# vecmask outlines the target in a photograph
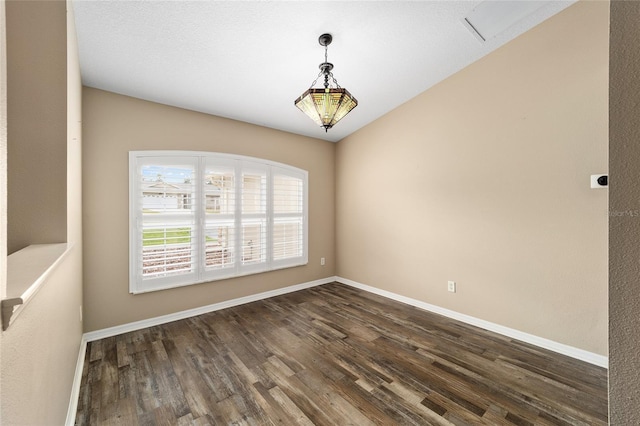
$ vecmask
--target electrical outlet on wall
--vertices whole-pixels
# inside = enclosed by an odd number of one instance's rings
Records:
[[[79,308],[79,317],[81,323],[83,320],[83,312],[82,305],[80,305]]]
[[[321,266],[324,266],[326,262],[325,263],[325,258],[323,257],[321,257],[320,262]]]
[[[448,291],[451,292],[455,293],[456,291],[456,283],[453,281],[448,281]]]

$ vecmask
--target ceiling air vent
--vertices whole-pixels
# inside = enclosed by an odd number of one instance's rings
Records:
[[[489,40],[549,3],[549,1],[504,1],[486,0],[478,5],[465,16],[462,21],[465,26],[482,42]]]

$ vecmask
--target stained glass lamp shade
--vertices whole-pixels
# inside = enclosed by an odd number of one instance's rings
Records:
[[[319,125],[323,127],[327,130],[338,122],[358,104],[357,100],[345,88],[311,88],[306,91],[295,101],[295,105],[302,111]]]

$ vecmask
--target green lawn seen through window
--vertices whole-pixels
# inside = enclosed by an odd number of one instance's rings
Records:
[[[172,244],[182,244],[191,242],[190,228],[177,228],[169,230],[157,229],[151,229],[143,230],[143,246],[148,246]]]
[[[183,244],[191,242],[190,228],[177,228],[172,230],[152,229],[143,230],[143,246],[167,245],[170,244]],[[208,236],[206,236],[206,241],[209,243],[216,243],[219,239]]]

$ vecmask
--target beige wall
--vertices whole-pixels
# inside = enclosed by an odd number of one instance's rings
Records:
[[[67,233],[66,237],[73,245],[73,249],[55,270],[8,330],[2,332],[1,347],[0,381],[2,385],[2,398],[1,402],[2,424],[13,425],[64,425],[82,332],[79,310],[82,299],[81,192],[78,178],[80,174],[81,142],[80,122],[81,106],[81,87],[73,18],[69,20],[70,27],[66,29],[65,1],[49,2],[46,7],[40,2],[24,2],[22,11],[28,16],[39,21],[39,26],[28,27],[31,32],[37,32],[46,37],[51,31],[56,42],[56,51],[69,51],[69,64],[65,54],[49,57],[45,69],[68,70],[68,81],[63,81],[64,93],[55,92],[55,98],[47,101],[66,112],[53,123],[56,130],[61,127],[65,129],[65,145],[55,148],[55,157],[64,156],[65,162],[52,164],[57,172],[74,178],[60,195],[66,206],[63,210],[68,213]],[[41,139],[35,149],[50,142]],[[7,13],[7,22],[14,18],[11,13]],[[71,125],[67,133],[67,117]],[[57,79],[49,84],[61,84]],[[9,191],[21,189],[10,187]],[[15,116],[9,116],[9,123]],[[13,157],[9,154],[10,165]]]
[[[610,193],[610,209],[612,213],[609,224],[609,312],[609,371],[610,425],[640,425],[640,356],[637,351],[640,346],[640,292],[638,285],[640,281],[640,266],[638,262],[640,255],[640,124],[638,120],[640,116],[640,28],[640,2],[612,1],[611,6],[610,68],[610,143],[609,147],[611,184]]]
[[[54,19],[64,19],[64,9],[60,10],[58,1],[32,1],[10,0],[6,2],[7,24],[8,134],[8,149],[11,160],[8,165],[8,252],[12,253],[31,244],[64,242],[66,238],[66,114],[66,34],[64,26],[54,26],[49,23]],[[36,31],[37,28],[47,28],[47,31]]]
[[[607,190],[589,189],[590,175],[607,172],[607,109],[608,3],[581,1],[338,143],[336,212],[337,275],[511,328],[602,355],[607,355]],[[447,292],[447,280],[457,281],[457,294]]]
[[[83,101],[83,150],[84,244],[85,262],[84,279],[85,332],[150,318],[262,292],[333,276],[335,272],[334,237],[334,166],[335,144],[226,119],[157,104],[85,87]],[[231,153],[267,159],[292,165],[309,171],[309,264],[305,266],[179,288],[135,295],[128,292],[128,151],[150,149],[192,150]],[[327,264],[320,267],[320,257],[326,257]]]

